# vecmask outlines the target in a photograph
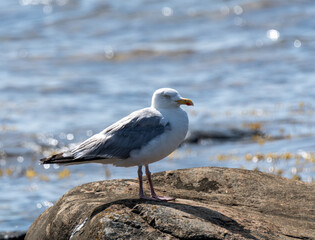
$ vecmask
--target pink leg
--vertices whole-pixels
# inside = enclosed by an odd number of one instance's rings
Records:
[[[151,196],[153,199],[165,201],[170,201],[175,200],[175,198],[169,197],[165,197],[159,196],[155,193],[151,177],[151,171],[150,173],[148,165],[145,165],[146,176],[147,176],[150,187],[151,192]]]
[[[144,195],[143,186],[142,173],[143,175],[142,170],[142,165],[139,165],[138,167],[138,171],[139,187],[139,198],[141,199],[152,200],[156,200],[155,198],[147,196]]]
[[[138,171],[139,187],[139,198],[143,198],[145,197],[144,195],[143,188],[142,173],[142,165],[141,165],[139,166],[138,167]]]

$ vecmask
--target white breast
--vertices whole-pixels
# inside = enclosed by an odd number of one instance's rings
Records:
[[[164,158],[174,151],[184,140],[188,130],[188,120],[187,113],[180,108],[170,109],[160,110],[161,114],[163,115],[164,119],[163,121],[167,120],[170,125],[170,130],[166,130],[164,133],[150,141],[147,145],[138,150],[132,151],[129,159],[115,161],[114,165],[127,167],[148,164],[158,161]]]

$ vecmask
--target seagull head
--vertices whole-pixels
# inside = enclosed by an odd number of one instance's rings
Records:
[[[192,101],[189,99],[181,97],[179,93],[175,90],[170,88],[162,88],[155,91],[152,98],[152,107],[157,108],[177,108],[181,105],[185,105],[192,106],[194,105]]]

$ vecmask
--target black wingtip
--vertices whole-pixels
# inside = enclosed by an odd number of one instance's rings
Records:
[[[55,154],[49,157],[40,159],[40,163],[41,165],[46,164],[54,164],[63,163],[68,161],[74,158],[72,157],[74,156],[70,156],[64,157],[64,155],[63,157],[64,153],[57,153],[59,154]]]
[[[49,158],[44,158],[40,159],[40,165],[48,164],[51,163],[52,158],[51,160],[51,158],[53,157],[47,157]]]

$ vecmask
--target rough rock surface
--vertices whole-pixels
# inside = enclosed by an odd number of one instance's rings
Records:
[[[206,167],[163,172],[152,175],[158,194],[172,196],[178,198],[173,202],[166,202],[143,200],[139,200],[137,196],[138,186],[137,180],[114,180],[89,183],[76,187],[60,198],[55,204],[40,215],[31,226],[26,235],[26,240],[65,239],[209,239],[315,239],[315,185],[260,172],[237,169],[217,168]]]

